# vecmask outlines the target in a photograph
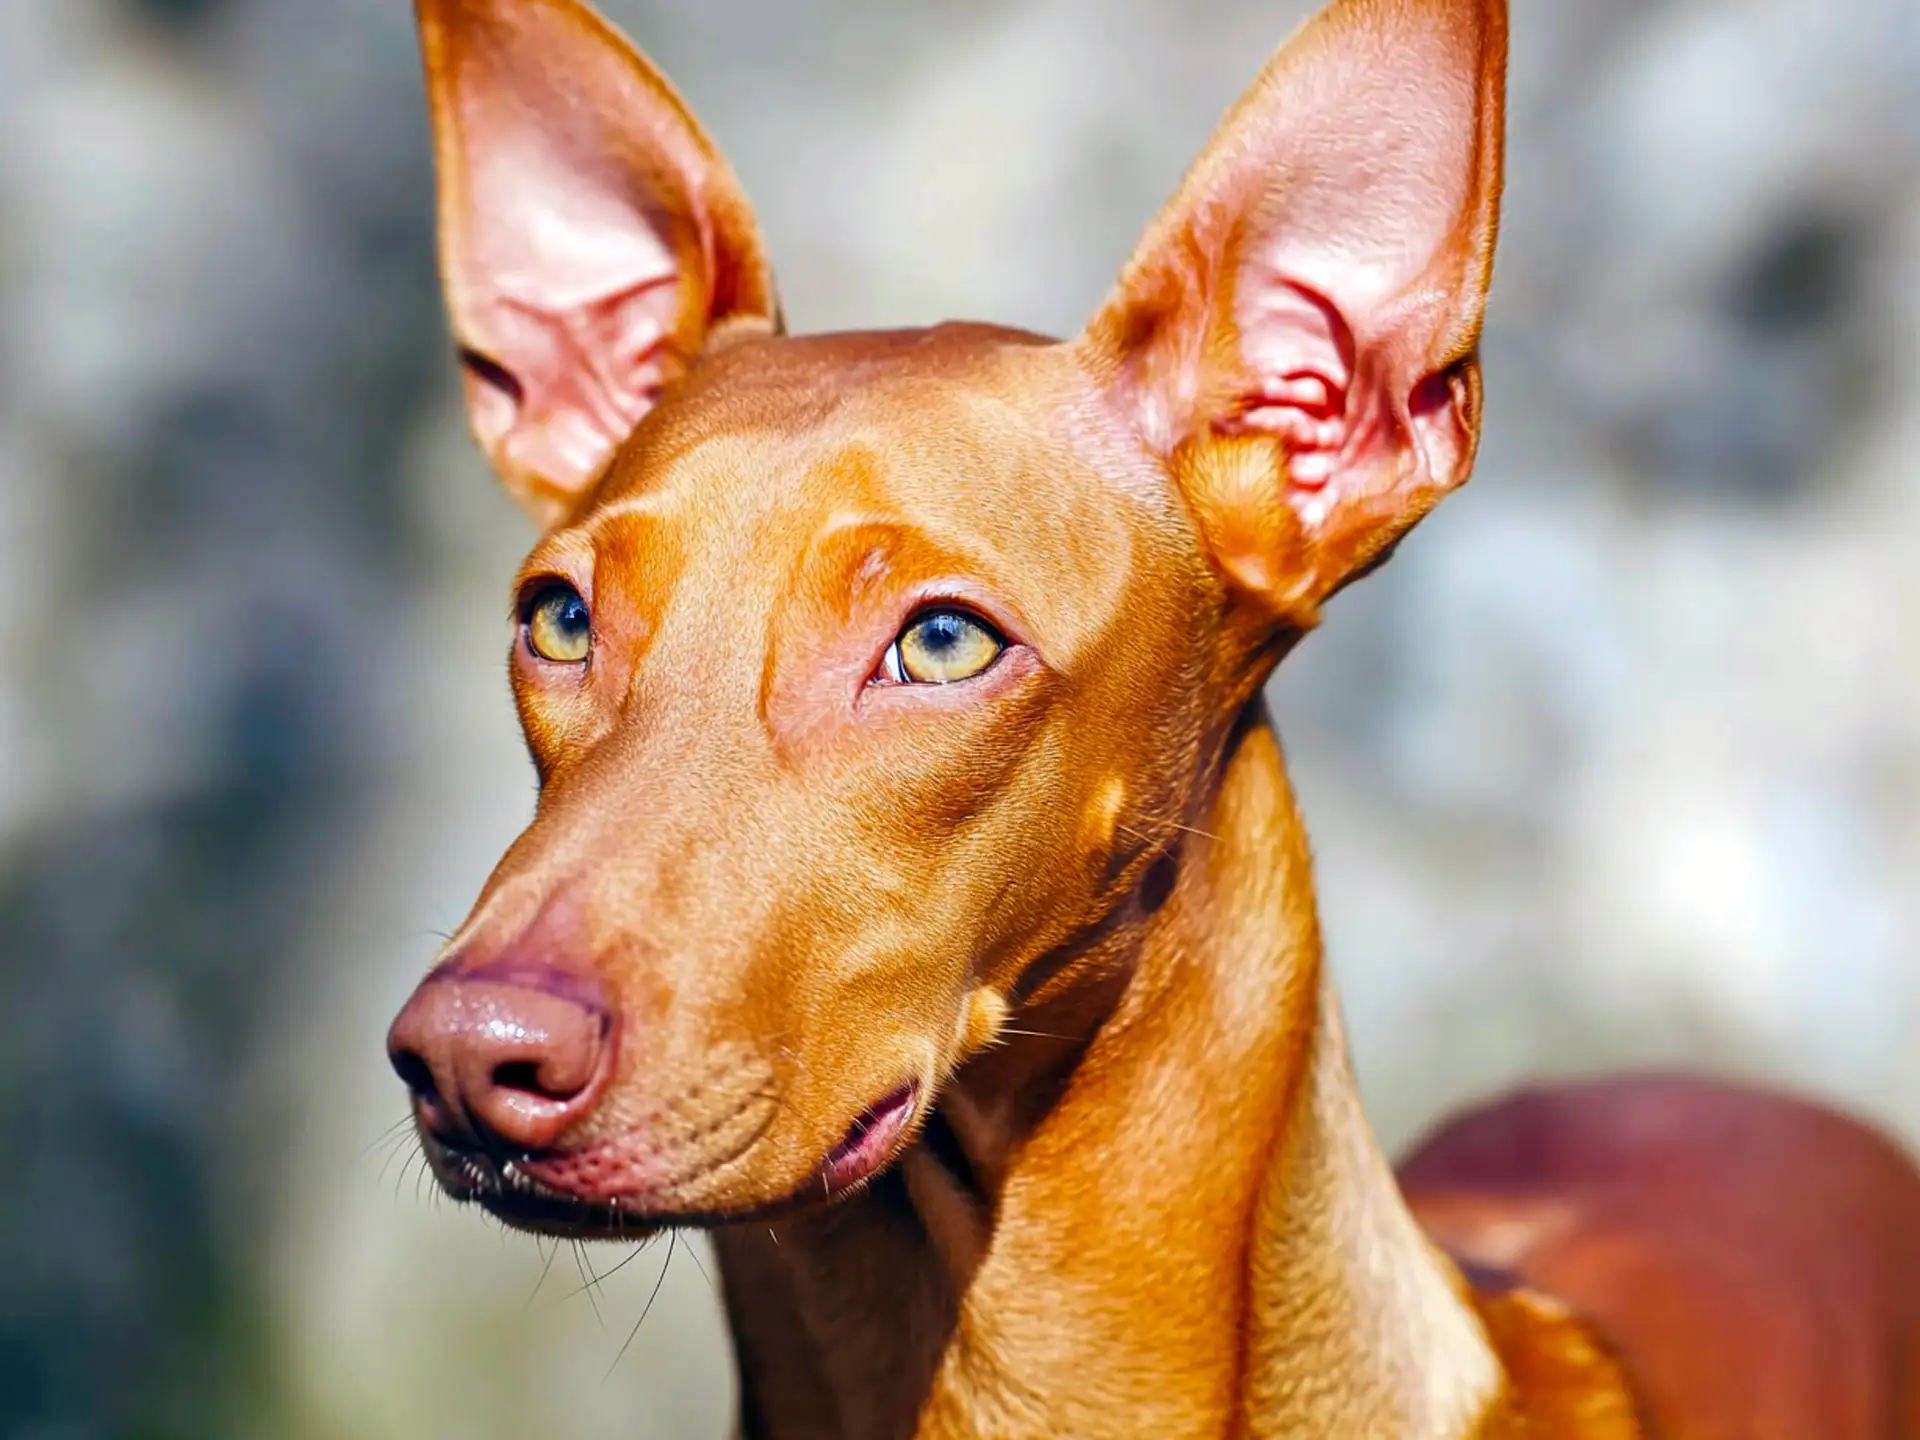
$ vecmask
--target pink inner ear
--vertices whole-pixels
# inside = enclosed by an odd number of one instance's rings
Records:
[[[469,364],[469,396],[476,436],[511,469],[568,483],[593,475],[649,409],[668,378],[667,341],[679,276],[672,273],[635,281],[629,288],[564,306],[500,295],[491,302],[489,332],[498,337],[494,354],[481,353],[494,367]]]
[[[1238,412],[1219,427],[1228,431],[1256,431],[1278,435],[1288,446],[1290,482],[1302,488],[1319,489],[1329,481],[1346,438],[1354,355],[1353,335],[1332,301],[1272,268],[1272,262],[1256,259],[1243,266],[1235,307],[1240,349],[1253,383]]]
[[[562,159],[525,140],[472,154],[472,200],[481,214],[514,217],[514,223],[469,229],[454,277],[469,347],[505,374],[469,364],[469,398],[477,437],[511,469],[572,488],[594,474],[649,408],[677,361],[669,344],[693,278],[684,274],[664,221],[656,220],[610,176],[583,181],[578,160]]]

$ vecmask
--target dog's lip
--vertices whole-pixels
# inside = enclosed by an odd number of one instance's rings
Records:
[[[862,1183],[892,1159],[913,1121],[918,1106],[919,1088],[913,1081],[902,1084],[855,1119],[844,1138],[828,1154],[817,1175],[825,1194],[830,1196]]]
[[[850,1194],[885,1169],[905,1147],[921,1109],[921,1085],[915,1080],[900,1084],[854,1119],[844,1136],[801,1184],[776,1201],[744,1208],[691,1211],[652,1208],[629,1200],[596,1201],[581,1199],[535,1178],[517,1160],[430,1142],[437,1154],[436,1173],[453,1198],[478,1204],[492,1216],[515,1228],[578,1239],[640,1239],[667,1227],[707,1229],[779,1219]]]

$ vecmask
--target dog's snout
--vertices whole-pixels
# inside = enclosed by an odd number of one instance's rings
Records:
[[[510,975],[438,971],[423,982],[400,1012],[388,1034],[388,1054],[396,1072],[411,1091],[423,1126],[438,1138],[496,1140],[521,1151],[547,1149],[596,1105],[612,1069],[616,1021],[596,982],[545,967],[514,966]]]

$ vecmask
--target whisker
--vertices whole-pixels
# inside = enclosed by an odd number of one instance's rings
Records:
[[[585,1256],[584,1246],[578,1240],[570,1242],[583,1284],[582,1288],[586,1294],[597,1321],[604,1329],[604,1317],[600,1309],[593,1282],[588,1277],[592,1274],[591,1267]]]
[[[376,1178],[376,1184],[383,1183],[385,1175],[397,1159],[402,1159],[402,1173],[413,1155],[420,1153],[417,1149],[409,1151],[396,1145],[391,1147],[384,1158]]]
[[[674,1232],[668,1231],[669,1245],[666,1257],[642,1312],[603,1379],[603,1383],[613,1375],[645,1322],[660,1291],[674,1255],[676,1237]]]
[[[640,1241],[631,1252],[608,1271],[594,1275],[594,1282],[604,1288],[605,1281],[617,1274],[648,1248],[650,1241]],[[573,1298],[583,1292],[584,1286],[561,1298],[564,1300]]]
[[[1076,1038],[1072,1036],[1004,1026],[998,1030],[998,1034],[1003,1035],[1038,1038],[1070,1043]]]
[[[523,1310],[530,1307],[544,1285],[560,1248],[560,1241],[555,1239],[550,1248],[545,1248],[536,1237],[536,1249],[544,1249],[544,1258],[542,1267],[535,1285],[523,1305]],[[501,1234],[504,1241],[506,1230],[503,1224]]]
[[[416,1149],[407,1154],[397,1174],[393,1191],[393,1202],[397,1208],[401,1201],[401,1193],[406,1181],[416,1162],[425,1164],[425,1153]]]
[[[356,1163],[364,1162],[375,1149],[383,1145],[391,1146],[404,1136],[404,1132],[411,1128],[413,1116],[410,1114],[402,1117],[384,1130],[361,1150],[356,1158]]]
[[[398,1129],[386,1140],[382,1142],[387,1154],[383,1164],[391,1160],[393,1155],[405,1152],[408,1148],[415,1148],[418,1137],[412,1126],[405,1129]]]
[[[708,1285],[709,1290],[717,1296],[718,1293],[713,1284],[710,1274],[706,1270],[704,1264],[700,1258],[698,1246],[690,1239],[688,1250],[690,1258]]]
[[[1116,821],[1115,830],[1144,845],[1150,847],[1159,843],[1165,836],[1134,828]],[[1216,833],[1180,822],[1169,820],[1163,822],[1168,830],[1194,835],[1217,843],[1220,838]]]

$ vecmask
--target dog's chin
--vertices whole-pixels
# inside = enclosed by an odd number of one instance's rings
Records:
[[[487,1150],[457,1148],[429,1138],[423,1139],[434,1176],[452,1199],[477,1205],[509,1227],[539,1235],[581,1240],[642,1240],[665,1229],[705,1229],[779,1219],[844,1200],[871,1183],[911,1144],[923,1119],[920,1086],[908,1082],[856,1117],[844,1136],[803,1180],[765,1198],[731,1198],[714,1180],[712,1169],[642,1193],[585,1193],[558,1176],[579,1174],[578,1156],[502,1155]],[[726,1168],[738,1168],[738,1156]]]
[[[643,1241],[669,1227],[670,1222],[631,1210],[619,1201],[605,1202],[571,1196],[523,1179],[510,1164],[496,1167],[496,1177],[456,1197],[473,1202],[508,1227],[535,1235],[581,1240]]]

